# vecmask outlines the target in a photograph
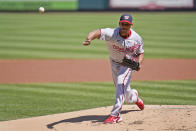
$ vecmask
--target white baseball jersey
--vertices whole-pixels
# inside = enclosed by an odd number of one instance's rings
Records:
[[[144,47],[142,39],[134,30],[130,29],[129,36],[126,38],[121,37],[119,33],[120,29],[120,27],[118,27],[114,29],[109,28],[101,29],[101,35],[100,40],[105,40],[107,45],[110,56],[110,62],[112,71],[112,75],[115,87],[116,87],[115,104],[112,110],[111,115],[112,116],[119,116],[123,104],[125,100],[130,103],[135,103],[137,100],[137,96],[132,90],[130,86],[131,76],[132,78],[132,72],[135,72],[131,68],[124,66],[121,65],[122,60],[125,56],[131,59],[135,60],[136,56],[139,54],[144,53]]]
[[[108,49],[110,56],[110,58],[116,62],[122,62],[122,60],[124,57],[125,56],[131,59],[135,58],[138,54],[144,53],[144,47],[142,39],[134,30],[130,29],[130,36],[127,38],[125,38],[121,37],[119,33],[120,27],[118,27],[114,29],[109,28],[101,29],[100,28],[101,34],[100,40],[105,40],[107,44]]]

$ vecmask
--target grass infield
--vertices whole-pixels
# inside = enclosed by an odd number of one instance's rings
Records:
[[[0,84],[0,121],[10,120],[35,116],[39,116],[51,114],[68,112],[86,109],[93,108],[97,107],[110,106],[114,104],[115,90],[111,82],[104,82],[102,83],[59,83],[27,84]],[[131,86],[139,91],[140,97],[144,100],[145,104],[176,105],[196,105],[196,80],[187,80],[185,81],[170,81],[140,82],[132,82]]]
[[[85,39],[89,31],[100,28],[105,28],[107,27],[114,28],[118,26],[119,17],[122,13],[109,12],[99,13],[82,13],[76,12],[74,13],[46,13],[42,14],[38,13],[0,13],[0,59],[21,59],[25,58],[44,59],[55,59],[72,58],[76,59],[91,58],[108,58],[108,54],[105,43],[106,42],[97,40],[93,41],[91,46],[87,47],[82,46],[82,43]],[[141,35],[145,44],[145,58],[196,58],[196,36],[195,38],[196,30],[196,13],[192,12],[169,12],[165,13],[161,12],[147,13],[135,13],[129,12],[133,17],[133,22],[134,24],[133,29]]]

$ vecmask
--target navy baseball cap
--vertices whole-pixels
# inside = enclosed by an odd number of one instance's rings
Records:
[[[123,14],[122,16],[121,14],[120,21],[121,22],[126,22],[132,25],[133,25],[132,20],[132,16],[128,14]]]

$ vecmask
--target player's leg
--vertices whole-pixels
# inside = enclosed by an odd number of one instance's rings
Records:
[[[131,89],[130,87],[128,88],[127,89],[126,98],[126,102],[129,103],[135,103],[142,111],[144,108],[144,104],[141,98],[139,98],[138,91],[135,89]]]
[[[142,99],[140,98],[139,97],[138,91],[134,89],[131,90],[132,96],[131,100],[142,110],[144,109],[144,103]],[[137,101],[136,99],[137,97]],[[135,101],[136,101],[136,102],[135,103]]]
[[[121,110],[121,106],[119,110],[119,105],[123,106],[122,105],[122,102],[123,104],[125,100],[128,103],[135,103],[142,111],[144,108],[144,103],[140,97],[139,99],[139,95],[137,90],[135,89],[131,89],[130,84],[131,78],[131,74],[134,72],[131,69],[121,66],[117,63],[111,61],[111,66],[113,79],[116,89],[116,95],[115,104],[112,111],[111,115],[116,116],[114,115],[119,115],[119,114]],[[130,74],[127,74],[126,71],[128,70]],[[125,89],[123,90],[122,91],[122,86]],[[119,99],[123,97],[124,99]],[[123,86],[120,84],[123,83]],[[125,92],[127,93],[122,93]],[[125,78],[127,79],[124,79]]]
[[[132,90],[130,86],[131,85],[128,85],[126,93],[126,97],[125,102],[128,103],[135,103],[137,100],[137,98],[135,94],[131,92],[133,91]]]
[[[117,66],[113,66],[112,69],[113,75],[115,82],[116,92],[115,103],[113,107],[112,111],[110,115],[111,116],[107,118],[109,119],[106,119],[105,123],[114,123],[118,122],[123,119],[120,117],[120,113],[121,109],[126,97],[126,91],[128,86],[126,85],[129,85],[131,77],[132,71],[131,69],[123,66],[120,66],[118,63]],[[112,121],[117,120],[114,122]],[[112,63],[111,64],[112,66]]]
[[[132,72],[131,69],[127,68],[128,67],[121,66],[117,74],[116,89],[115,104],[111,113],[111,115],[115,116],[119,114],[121,110],[123,104],[126,98],[126,91],[128,86],[130,82]]]
[[[120,67],[120,65],[119,64],[115,62],[110,59],[110,64],[112,72],[112,76],[114,84],[115,88],[116,86],[117,81],[117,77]]]
[[[115,88],[117,85],[117,79],[118,73],[120,69],[120,65],[119,64],[115,62],[110,59],[110,63],[111,67],[113,80]],[[103,122],[106,123],[117,123],[121,121],[123,119],[121,118],[119,113],[114,114],[116,115],[111,115]],[[117,89],[116,87],[116,91],[117,93]]]
[[[134,92],[135,89],[131,89],[130,85],[128,85],[126,93],[126,100],[125,98],[126,103],[136,103],[137,101],[137,94],[135,93]]]

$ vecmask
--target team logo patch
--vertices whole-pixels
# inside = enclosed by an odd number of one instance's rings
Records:
[[[124,16],[125,19],[129,19],[129,16]]]

